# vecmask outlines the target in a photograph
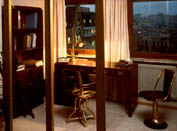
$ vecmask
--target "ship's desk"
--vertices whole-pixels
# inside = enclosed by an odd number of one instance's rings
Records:
[[[138,94],[137,73],[137,64],[128,64],[123,66],[119,66],[112,62],[107,62],[109,63],[105,63],[105,78],[106,96],[106,100],[117,102],[124,104],[126,106],[126,110],[129,116],[131,117],[136,107],[137,103]],[[73,100],[70,99],[73,99],[69,96],[65,97],[64,94],[65,91],[63,87],[62,75],[61,71],[64,69],[78,70],[82,72],[81,73],[83,77],[83,80],[86,84],[89,80],[89,74],[92,74],[92,76],[96,75],[96,63],[95,61],[85,60],[79,60],[75,62],[64,63],[58,62],[55,65],[55,103],[57,104],[72,105]]]

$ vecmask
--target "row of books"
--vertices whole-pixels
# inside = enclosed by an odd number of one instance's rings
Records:
[[[21,15],[22,15],[20,10],[17,11],[18,19],[18,29],[25,28],[37,28],[38,20],[38,13],[37,12],[31,13],[25,16],[25,19],[22,20]]]
[[[36,46],[36,41],[37,37],[36,33],[29,33],[31,34],[27,34],[23,36],[23,49],[28,48],[35,48]]]

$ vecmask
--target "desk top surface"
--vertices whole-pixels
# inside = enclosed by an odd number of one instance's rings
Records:
[[[64,62],[66,63],[58,62],[55,64],[59,65],[74,66],[84,67],[95,68],[96,66],[96,62],[92,60],[85,60],[80,59],[75,62]],[[130,63],[123,65],[118,65],[114,62],[105,62],[105,68],[112,68],[110,69],[117,68],[121,68],[128,67],[133,65],[135,64]]]

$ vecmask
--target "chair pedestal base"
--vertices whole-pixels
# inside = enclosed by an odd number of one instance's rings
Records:
[[[152,128],[153,129],[166,129],[168,125],[167,124],[166,122],[161,120],[152,118],[147,118],[149,119],[144,120],[144,124],[148,127]]]

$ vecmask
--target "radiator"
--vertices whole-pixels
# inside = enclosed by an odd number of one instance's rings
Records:
[[[177,70],[175,66],[171,66],[157,65],[142,64],[138,64],[138,90],[139,92],[145,90],[151,90],[154,86],[159,74],[161,70],[161,69],[166,68],[174,70],[176,73],[177,75]],[[171,93],[171,97],[176,99],[177,97],[177,78],[176,78],[173,85]],[[158,90],[162,90],[163,86],[162,87],[163,83],[163,76],[161,80],[160,78],[159,85],[157,87]]]

